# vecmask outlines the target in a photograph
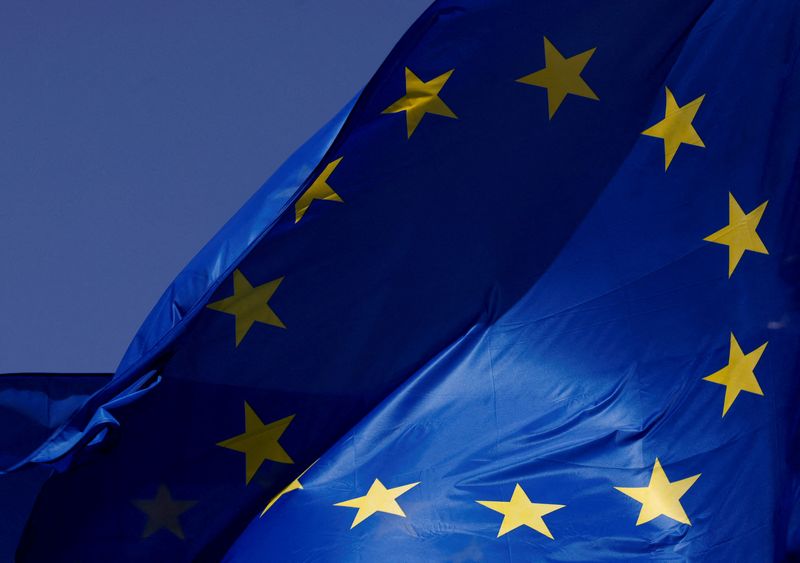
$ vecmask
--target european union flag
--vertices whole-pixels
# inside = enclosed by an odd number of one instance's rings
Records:
[[[172,284],[138,333],[112,381],[20,466],[54,462],[62,471],[43,488],[18,552],[21,561],[621,561],[765,561],[786,559],[798,550],[798,410],[800,211],[800,5],[789,0],[607,0],[438,0],[414,24],[356,99],[278,171]]]

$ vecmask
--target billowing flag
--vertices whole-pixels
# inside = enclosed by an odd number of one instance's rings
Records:
[[[800,277],[799,177],[800,171],[800,6],[788,0],[581,1],[577,0],[438,0],[417,20],[353,103],[282,168],[176,279],[137,335],[113,380],[20,466],[55,462],[62,471],[43,488],[17,554],[21,561],[543,561],[765,561],[785,559],[797,550],[798,292]]]

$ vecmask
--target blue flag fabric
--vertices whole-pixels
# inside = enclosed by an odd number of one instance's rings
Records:
[[[287,183],[268,183],[246,213],[237,216],[174,284],[140,332],[112,383],[28,460],[69,466],[43,489],[19,550],[20,560],[417,561],[782,560],[797,551],[798,331],[800,120],[800,6],[787,0],[610,1],[447,0],[435,2],[409,30],[356,100],[317,143],[311,166],[298,165]]]
[[[4,430],[0,435],[0,466],[7,465],[28,454],[57,428],[96,391],[111,379],[111,374],[79,374],[15,373],[11,374],[0,374],[0,425]],[[0,561],[13,561],[18,541],[41,485],[51,472],[46,466],[30,467],[23,471],[0,475],[0,496],[4,523],[0,528]]]

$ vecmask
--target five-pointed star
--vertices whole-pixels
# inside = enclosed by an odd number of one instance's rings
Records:
[[[684,524],[692,525],[680,502],[680,498],[688,491],[701,475],[699,474],[673,482],[669,481],[657,457],[651,474],[649,483],[647,487],[614,487],[619,491],[642,503],[641,510],[636,525],[641,525],[663,515]]]
[[[665,160],[665,171],[668,169],[681,144],[687,144],[700,147],[705,147],[704,143],[692,125],[694,119],[705,96],[704,94],[683,106],[679,106],[669,88],[665,88],[666,92],[666,102],[665,117],[659,122],[642,132],[643,135],[660,138],[664,140]]]
[[[554,537],[541,517],[564,507],[566,505],[533,503],[520,485],[516,484],[510,501],[475,501],[480,504],[504,515],[497,537],[501,536],[521,526],[527,526],[551,539]]]
[[[402,517],[406,516],[402,509],[396,501],[397,498],[420,483],[418,482],[409,484],[388,489],[376,478],[370,488],[366,495],[334,504],[337,506],[359,508],[351,526],[351,530],[360,523],[377,512],[382,512],[397,515]]]
[[[265,425],[246,401],[244,405],[245,415],[245,432],[216,444],[225,448],[244,453],[246,464],[246,484],[249,483],[263,462],[267,460],[288,464],[294,463],[278,441],[296,415],[291,415],[271,423]]]
[[[454,68],[426,82],[419,79],[410,69],[405,68],[406,95],[395,102],[381,113],[388,114],[406,111],[408,139],[412,135],[426,113],[434,114],[452,118],[458,118],[439,96],[439,93],[452,74]]]
[[[184,512],[193,507],[198,501],[173,499],[170,492],[166,486],[161,484],[158,489],[156,496],[152,499],[140,499],[131,501],[136,507],[147,515],[147,522],[142,534],[142,538],[148,537],[159,530],[166,529],[180,539],[185,539],[179,517]]]
[[[549,116],[551,120],[567,95],[571,94],[595,100],[599,100],[597,96],[580,75],[597,48],[593,48],[566,59],[546,37],[544,38],[545,68],[522,77],[517,82],[547,88]]]
[[[260,517],[263,517],[266,512],[283,496],[288,493],[297,490],[302,490],[303,486],[300,481],[300,480],[305,474],[314,464],[313,464],[307,468],[295,479],[288,485],[283,489],[273,498],[269,502],[262,512]]]
[[[327,182],[333,172],[342,160],[342,156],[328,164],[322,172],[306,191],[302,194],[295,204],[295,223],[299,222],[306,212],[313,201],[317,199],[338,202],[343,202],[342,198],[333,190]]]
[[[269,306],[269,301],[284,278],[282,277],[258,286],[254,288],[243,274],[237,269],[233,273],[234,295],[207,305],[208,308],[235,316],[235,335],[237,348],[255,322],[259,322],[269,325],[282,328],[287,328]]]
[[[768,343],[766,342],[748,354],[744,354],[733,333],[730,334],[730,341],[729,362],[725,367],[702,379],[706,381],[726,386],[722,416],[724,417],[742,390],[743,391],[763,396],[764,394],[755,375],[754,371]]]
[[[729,278],[747,250],[768,255],[766,247],[756,231],[767,205],[768,200],[746,215],[731,192],[729,195],[729,224],[703,239],[706,241],[729,246]]]

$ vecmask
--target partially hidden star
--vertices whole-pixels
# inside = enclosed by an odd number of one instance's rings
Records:
[[[318,200],[329,201],[343,203],[342,199],[339,195],[328,183],[330,177],[343,158],[341,157],[329,163],[303,194],[299,197],[295,204],[295,223],[299,222],[303,217],[313,201]]]
[[[175,500],[166,485],[160,484],[155,497],[151,499],[138,499],[131,501],[138,509],[147,515],[147,521],[141,537],[146,538],[163,529],[168,531],[181,540],[186,539],[179,519],[182,514],[197,504],[195,500]]]

